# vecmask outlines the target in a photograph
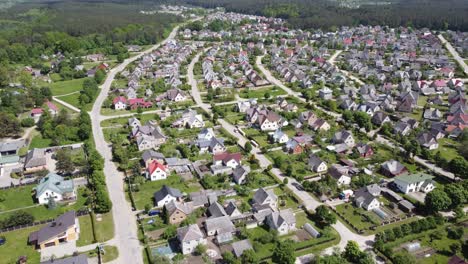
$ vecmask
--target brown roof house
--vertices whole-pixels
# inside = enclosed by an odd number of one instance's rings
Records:
[[[45,152],[43,149],[39,149],[35,148],[31,150],[30,150],[25,158],[24,167],[25,173],[31,173],[47,169],[47,165],[46,161]]]
[[[80,232],[78,219],[77,219],[75,211],[70,211],[58,217],[54,222],[50,223],[44,227],[39,230],[32,233],[29,236],[28,242],[33,245],[38,249],[42,249],[53,246],[59,245],[59,244],[77,240]]]

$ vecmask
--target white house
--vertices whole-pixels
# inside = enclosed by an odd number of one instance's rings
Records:
[[[178,201],[182,196],[182,192],[181,194],[180,190],[163,185],[163,187],[158,191],[154,193],[154,199],[156,207],[162,207],[172,201]]]
[[[113,103],[114,109],[117,110],[125,110],[127,107],[127,101],[125,97],[121,96],[114,98]]]
[[[278,143],[282,144],[287,142],[289,139],[288,135],[281,130],[282,129],[277,129],[276,131],[271,134],[271,138],[273,142],[274,143]]]
[[[315,172],[320,173],[327,171],[328,168],[326,163],[317,156],[313,154],[312,153],[309,157],[308,164],[311,170]]]
[[[76,192],[73,180],[64,180],[64,178],[54,173],[50,173],[43,178],[41,180],[38,185],[34,189],[36,193],[35,195],[37,200],[38,200],[39,204],[47,204],[52,197],[55,201],[72,200],[76,199]]]
[[[149,180],[154,181],[159,180],[163,180],[167,178],[167,167],[163,165],[156,160],[153,160],[147,167],[146,176]]]
[[[277,197],[272,189],[266,190],[263,188],[259,188],[255,193],[253,197],[254,203],[260,205],[269,205],[271,208],[275,209],[277,206]]]
[[[291,208],[288,209],[274,212],[273,211],[270,215],[266,216],[266,223],[270,228],[271,229],[277,230],[279,235],[285,235],[292,231],[296,230],[296,220],[293,212]]]
[[[207,245],[207,241],[197,224],[193,224],[188,226],[178,228],[177,231],[177,238],[180,244],[180,248],[182,249],[182,254],[189,254],[193,253],[196,248],[199,244],[206,245]]]
[[[417,173],[415,174],[406,174],[395,177],[394,183],[400,191],[406,194],[410,192],[417,192],[421,191],[422,192],[427,193],[431,191],[436,187],[432,181],[433,177],[427,174],[421,173]]]

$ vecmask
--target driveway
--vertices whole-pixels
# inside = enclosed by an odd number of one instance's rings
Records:
[[[41,261],[44,261],[49,260],[53,255],[55,258],[59,258],[69,255],[67,256],[73,255],[73,253],[77,251],[76,242],[77,241],[70,241],[72,242],[63,243],[57,246],[49,247],[41,250]]]

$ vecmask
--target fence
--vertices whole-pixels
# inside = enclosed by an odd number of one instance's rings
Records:
[[[10,186],[6,186],[0,187],[0,190],[5,190],[9,189],[14,188],[36,184],[38,184],[40,180],[40,178],[37,178],[37,179],[23,183],[17,184],[11,184]],[[85,178],[86,176],[86,174],[78,173],[77,174],[68,176],[66,176],[64,177],[70,179]]]
[[[46,219],[48,220],[44,220],[35,222],[28,224],[15,226],[7,228],[1,229],[0,228],[0,233],[3,233],[18,230],[27,228],[39,225],[41,225],[53,222],[56,219]],[[79,217],[90,214],[88,213],[90,212],[86,209],[87,210],[80,210],[76,212],[76,216]]]

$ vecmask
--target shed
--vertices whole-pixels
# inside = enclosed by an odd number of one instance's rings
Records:
[[[311,224],[307,223],[306,222],[303,227],[312,237],[317,238],[321,236],[320,232],[315,229]]]
[[[403,200],[398,203],[398,206],[402,211],[407,212],[412,212],[415,208],[415,207],[412,203],[407,200]]]

